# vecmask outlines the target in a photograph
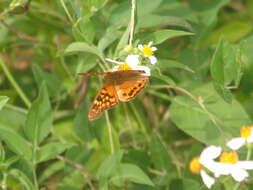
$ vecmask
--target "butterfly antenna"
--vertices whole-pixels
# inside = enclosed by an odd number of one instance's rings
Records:
[[[124,63],[122,62],[116,61],[109,58],[105,58],[105,60],[112,63],[119,64],[119,65]]]

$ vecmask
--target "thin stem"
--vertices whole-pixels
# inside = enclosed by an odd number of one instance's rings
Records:
[[[234,186],[233,190],[237,190],[240,186],[240,185],[239,181],[238,184],[237,182],[235,186]]]
[[[250,144],[248,144],[247,149],[248,150],[247,153],[246,160],[250,160],[251,155],[252,151],[252,146],[251,148]]]
[[[30,105],[31,107],[31,103],[30,101],[19,86],[12,75],[7,67],[3,62],[1,58],[0,61],[0,65],[2,68],[6,76],[12,85],[19,95],[20,97],[29,109]]]
[[[60,0],[61,3],[63,8],[64,8],[64,10],[66,13],[68,17],[72,24],[74,24],[74,20],[70,14],[64,2],[64,0]]]
[[[7,173],[5,172],[3,172],[3,177],[1,186],[3,190],[7,190]]]
[[[35,188],[37,190],[39,190],[38,179],[37,181],[36,167],[36,163],[37,151],[38,147],[37,146],[37,142],[36,138],[34,138],[32,146],[32,170],[34,182]],[[38,134],[38,128],[36,125],[35,129],[35,131],[36,129],[35,134]]]
[[[129,24],[130,29],[129,40],[129,45],[132,46],[134,31],[135,20],[136,4],[136,0],[132,0],[132,4],[131,2],[132,6],[131,11],[130,26]]]
[[[112,155],[115,151],[113,140],[112,127],[111,123],[110,122],[108,113],[106,110],[105,114],[106,120],[108,127],[108,131],[110,145],[111,153]]]
[[[36,169],[36,165],[33,165],[33,169],[32,173],[33,171],[33,176],[35,188],[37,190],[39,190],[39,187],[37,179]]]
[[[126,120],[128,125],[130,129],[130,133],[134,146],[138,145],[137,144],[136,141],[134,137],[134,129],[131,123],[131,121],[128,113],[127,104],[123,104],[124,111],[126,116]]]

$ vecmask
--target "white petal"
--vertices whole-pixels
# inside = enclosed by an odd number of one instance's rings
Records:
[[[200,173],[202,179],[204,183],[207,187],[209,190],[215,182],[215,179],[207,174],[204,170],[201,170]]]
[[[125,62],[131,67],[134,67],[138,65],[140,63],[139,60],[139,55],[134,55],[130,54],[132,55],[128,55],[126,59],[125,58]]]
[[[112,69],[112,71],[117,71],[119,67],[118,64],[116,67],[115,65]]]
[[[143,45],[141,43],[139,46],[138,44],[138,49],[142,51],[143,49]]]
[[[203,161],[204,162],[208,160],[212,160],[218,157],[221,153],[221,147],[213,146],[209,146],[203,150],[200,156],[200,161],[201,165]]]
[[[239,168],[235,167],[234,168],[231,172],[232,177],[238,182],[241,182],[242,181],[249,176],[249,175],[247,171],[242,169],[237,169]]]
[[[245,143],[245,139],[240,137],[236,138],[234,138],[227,142],[227,146],[233,150],[236,150],[243,146]]]
[[[153,52],[157,50],[157,48],[155,47],[153,47],[151,48]]]
[[[155,56],[149,56],[150,63],[154,65],[155,64],[157,63],[157,60]]]
[[[147,46],[151,47],[153,43],[153,41],[150,41]]]
[[[213,167],[212,165],[210,169],[213,173],[214,171],[214,176],[217,177],[219,177],[221,175],[227,175],[231,174],[232,166],[232,164],[222,163],[218,162],[214,162]]]
[[[253,170],[253,161],[238,161],[235,165],[239,168],[246,170]]]
[[[132,69],[134,70],[143,70],[145,72],[145,76],[150,76],[151,75],[150,68],[145,66],[137,66]]]
[[[253,129],[251,129],[250,135],[247,139],[247,142],[252,143],[253,141]]]

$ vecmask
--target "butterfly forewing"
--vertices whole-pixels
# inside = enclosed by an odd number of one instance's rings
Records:
[[[88,119],[91,120],[98,118],[101,113],[106,110],[109,109],[118,104],[118,99],[117,94],[115,88],[112,83],[106,83],[99,91],[94,101],[93,102],[88,115]]]

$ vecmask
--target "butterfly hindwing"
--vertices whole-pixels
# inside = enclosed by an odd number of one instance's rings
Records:
[[[102,112],[113,107],[114,106],[118,104],[118,99],[117,95],[116,90],[113,85],[114,84],[108,83],[107,83],[100,89],[90,109],[88,116],[89,120],[93,120],[97,118]]]
[[[123,101],[124,102],[128,101],[134,98],[141,90],[143,88],[147,85],[148,81],[148,77],[142,76],[144,77],[138,77],[134,80],[127,80],[117,85],[115,85],[115,89],[116,89],[119,100]]]

